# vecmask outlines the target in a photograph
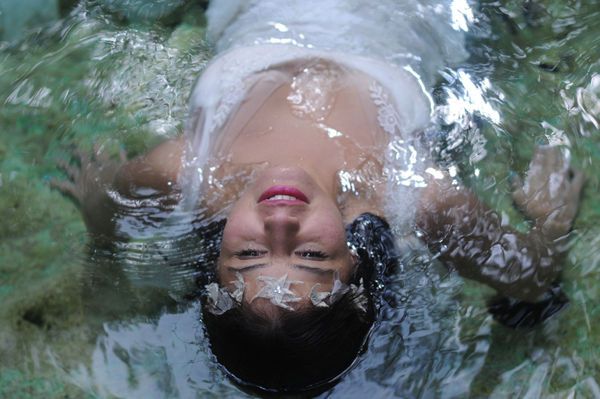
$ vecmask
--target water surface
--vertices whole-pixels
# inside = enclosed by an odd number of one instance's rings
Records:
[[[131,157],[180,132],[186,113],[186,100],[194,81],[212,55],[203,38],[202,6],[195,2],[165,1],[164,8],[133,15],[106,1],[104,8],[93,2],[65,6],[62,16],[44,17],[31,33],[4,35],[0,47],[0,347],[0,397],[235,397],[244,395],[226,379],[211,358],[203,336],[197,303],[184,298],[193,289],[194,263],[193,238],[177,228],[160,232],[150,229],[138,239],[110,252],[89,248],[79,212],[66,198],[48,188],[47,179],[60,174],[54,161],[68,157],[70,145],[89,149],[95,141],[115,152],[124,147]],[[571,251],[564,264],[563,283],[571,307],[535,329],[514,331],[494,323],[484,306],[492,291],[448,273],[419,252],[411,253],[389,286],[380,322],[359,365],[325,396],[336,397],[528,397],[600,397],[600,332],[595,322],[600,310],[600,199],[599,188],[600,146],[600,2],[540,1],[480,2],[473,10],[468,47],[472,56],[461,68],[447,69],[434,93],[440,130],[432,132],[438,156],[517,227],[528,228],[511,204],[508,176],[524,170],[536,144],[549,142],[569,145],[575,165],[586,173],[587,181],[582,205],[573,234]]]

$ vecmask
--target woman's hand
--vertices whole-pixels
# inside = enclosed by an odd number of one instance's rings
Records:
[[[523,213],[535,223],[535,227],[539,229],[546,238],[554,240],[567,234],[571,228],[579,207],[581,191],[584,183],[583,173],[570,167],[569,156],[561,148],[553,146],[541,146],[536,149],[524,183],[517,177],[513,183],[514,188],[513,197],[515,203]]]
[[[74,151],[74,164],[64,161],[58,163],[59,168],[65,172],[67,180],[54,180],[49,183],[68,197],[79,207],[89,232],[94,238],[111,240],[118,239],[127,239],[135,228],[130,228],[129,223],[148,225],[154,224],[157,214],[165,215],[165,211],[170,211],[179,199],[180,188],[177,183],[178,176],[181,166],[185,142],[182,137],[165,141],[144,155],[128,161],[125,152],[121,150],[117,159],[111,158],[106,150],[99,146],[95,146],[91,154],[78,150]],[[123,223],[129,227],[122,229]]]
[[[577,212],[584,179],[581,173],[570,168],[569,159],[557,147],[541,147],[536,150],[524,183],[515,180],[514,200],[524,213],[535,222],[535,229],[524,234],[503,223],[502,216],[485,205],[468,189],[452,182],[449,178],[431,181],[421,198],[416,221],[422,238],[443,263],[459,272],[461,276],[482,282],[494,288],[503,295],[528,302],[538,302],[558,276],[564,251],[549,244],[569,232]]]
[[[113,190],[115,177],[120,168],[127,160],[125,152],[120,151],[118,160],[111,159],[107,152],[103,147],[95,145],[91,155],[79,149],[73,151],[74,164],[63,160],[58,161],[58,166],[67,176],[66,180],[52,179],[50,185],[72,200],[81,212],[89,232],[107,234],[112,230],[112,223],[111,218],[114,208],[109,193]]]

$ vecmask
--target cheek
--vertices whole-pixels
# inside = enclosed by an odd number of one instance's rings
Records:
[[[253,229],[256,224],[256,220],[252,217],[252,213],[244,210],[242,206],[236,206],[229,214],[223,232],[223,241],[231,240],[241,236],[247,235]]]
[[[230,281],[233,276],[227,271],[225,269],[222,265],[220,261],[217,265],[217,281],[218,281],[220,285],[222,285],[229,281]]]
[[[233,221],[228,220],[225,227],[223,232],[222,245],[226,247],[238,236],[243,233],[242,229],[242,225],[239,225]]]
[[[328,247],[330,252],[334,252],[339,254],[347,249],[345,233],[344,230],[336,226],[322,226],[322,237],[324,244]]]
[[[345,228],[340,215],[336,208],[336,213],[331,212],[315,219],[315,226],[321,233],[325,241],[330,245],[334,247],[346,247],[346,237]]]

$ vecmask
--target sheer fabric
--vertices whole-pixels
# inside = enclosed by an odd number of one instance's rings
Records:
[[[284,84],[295,85],[299,91],[321,93],[315,102],[327,102],[328,82],[322,81],[313,89],[314,80],[302,78],[297,70],[286,65],[313,65],[320,62],[337,65],[344,74],[360,73],[369,77],[369,97],[377,110],[376,121],[389,136],[389,144],[384,158],[389,179],[390,198],[402,199],[402,210],[395,206],[387,212],[393,225],[406,226],[412,222],[414,204],[418,196],[418,188],[424,185],[423,173],[427,162],[428,153],[422,149],[416,134],[430,123],[433,104],[428,92],[437,71],[447,63],[457,62],[465,57],[462,32],[452,29],[448,1],[431,1],[409,2],[387,1],[369,2],[352,0],[250,1],[212,1],[208,10],[208,35],[215,44],[217,54],[197,82],[190,99],[190,115],[186,128],[190,147],[186,151],[183,176],[187,206],[194,206],[201,193],[203,170],[220,139],[219,134],[244,102],[250,89],[261,83],[260,98],[253,94],[251,110],[246,107],[244,118],[251,119],[253,107],[257,109],[277,88]]]

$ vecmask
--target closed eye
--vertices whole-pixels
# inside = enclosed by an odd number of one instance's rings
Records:
[[[234,252],[234,254],[237,258],[242,259],[246,259],[257,258],[263,256],[267,253],[267,252],[268,251],[249,248],[250,249],[246,249],[239,251]]]
[[[300,257],[303,258],[308,259],[323,260],[328,258],[327,254],[321,251],[310,250],[306,250],[304,251],[296,251],[295,254]]]

